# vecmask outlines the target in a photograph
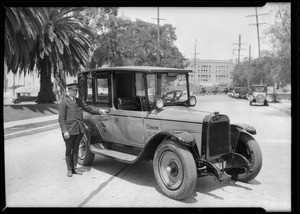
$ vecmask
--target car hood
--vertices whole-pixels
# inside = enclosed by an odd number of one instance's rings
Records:
[[[180,121],[185,122],[202,123],[205,116],[212,113],[212,112],[196,110],[194,109],[181,106],[166,106],[168,107],[163,107],[163,109],[159,111],[157,110],[155,110],[151,113],[153,117],[159,118],[163,120],[174,121],[178,122]]]

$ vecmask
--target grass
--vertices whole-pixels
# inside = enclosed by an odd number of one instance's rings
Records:
[[[59,105],[57,104],[42,104],[24,105],[21,104],[17,105],[4,105],[3,108],[3,120],[4,122],[8,122],[26,119],[29,119],[38,117],[54,115],[58,115],[59,110]]]

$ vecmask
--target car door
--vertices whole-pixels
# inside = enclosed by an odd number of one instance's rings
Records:
[[[144,121],[146,117],[147,119],[148,113],[147,111],[127,111],[123,110],[122,122],[123,134],[125,138],[125,144],[140,147],[144,147],[145,141],[144,132]]]

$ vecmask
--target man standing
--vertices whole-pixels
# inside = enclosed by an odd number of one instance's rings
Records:
[[[77,92],[79,88],[77,83],[67,84],[67,86],[69,93],[60,103],[59,108],[59,118],[58,118],[64,140],[65,141],[66,149],[65,157],[68,171],[67,174],[68,177],[72,177],[72,174],[77,174],[82,175],[82,172],[77,169],[77,165],[79,144],[82,138],[85,127],[83,120],[83,114],[82,109],[91,114],[101,114],[106,112],[106,111],[96,107],[90,106],[80,99],[76,98]]]

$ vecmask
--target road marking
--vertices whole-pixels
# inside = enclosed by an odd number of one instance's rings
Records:
[[[88,197],[82,202],[78,205],[78,207],[82,207],[86,204],[96,195],[106,186],[117,176],[126,168],[131,165],[127,165],[124,167],[119,171],[115,174],[111,176],[108,180],[102,183],[96,190],[92,191]]]

